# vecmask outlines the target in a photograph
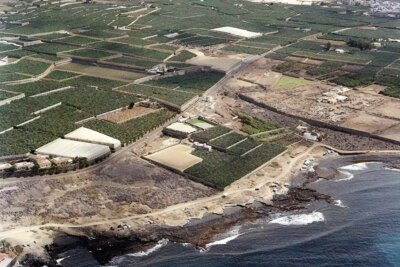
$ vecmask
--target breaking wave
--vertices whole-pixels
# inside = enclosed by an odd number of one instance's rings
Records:
[[[341,181],[345,181],[350,180],[354,178],[354,175],[349,171],[362,171],[368,169],[367,163],[358,163],[354,164],[348,165],[338,168],[338,170],[344,177],[334,181],[338,182]]]
[[[290,225],[306,225],[317,222],[323,222],[325,219],[323,213],[319,212],[313,212],[309,214],[301,214],[291,215],[280,217],[274,219],[269,222],[271,224],[277,224],[289,226]]]
[[[344,203],[340,200],[335,200],[335,205],[342,208],[347,208],[347,206],[343,204]]]
[[[137,257],[141,257],[150,255],[150,254],[155,252],[163,247],[168,244],[169,240],[167,239],[161,239],[155,246],[148,249],[144,251],[141,251],[134,253],[127,254],[126,256]]]
[[[208,251],[211,247],[219,245],[225,245],[233,240],[237,238],[242,234],[239,232],[241,227],[240,226],[236,226],[238,227],[235,227],[230,231],[225,234],[224,233],[224,238],[222,239],[217,240],[210,243],[206,244],[204,248],[200,249],[200,252],[204,252]]]

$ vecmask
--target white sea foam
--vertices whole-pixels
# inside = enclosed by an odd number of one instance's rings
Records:
[[[205,245],[205,248],[200,249],[200,252],[204,252],[208,251],[211,247],[219,245],[225,245],[235,239],[242,235],[240,232],[240,226],[236,226],[238,227],[235,227],[230,231],[223,235],[224,238],[214,241]]]
[[[368,167],[366,163],[357,163],[355,164],[347,165],[339,168],[340,170],[357,171],[361,171],[367,169]]]
[[[348,165],[338,168],[338,171],[343,175],[345,177],[337,180],[334,180],[337,182],[350,180],[354,178],[354,175],[350,172],[353,171],[362,171],[368,169],[368,167],[367,163],[358,163],[354,164]]]
[[[335,205],[342,208],[347,208],[347,206],[343,204],[344,203],[340,200],[335,200]]]
[[[274,224],[287,225],[285,226],[294,225],[306,225],[317,222],[323,222],[325,219],[323,213],[319,212],[311,212],[313,213],[305,214],[298,214],[279,217],[270,221],[269,223]]]
[[[150,255],[150,254],[155,252],[163,247],[168,244],[169,240],[167,239],[163,239],[159,241],[158,242],[155,246],[144,251],[142,251],[134,253],[127,254],[127,256],[136,257],[141,257]]]

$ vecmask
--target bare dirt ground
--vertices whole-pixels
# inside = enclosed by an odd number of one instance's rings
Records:
[[[139,106],[137,106],[130,109],[127,108],[122,110],[106,114],[101,116],[100,118],[114,123],[122,123],[137,117],[139,117],[155,111],[155,109]]]
[[[11,182],[0,185],[0,206],[2,210],[1,219],[1,230],[11,229],[17,226],[28,226],[34,224],[57,223],[83,223],[95,220],[117,218],[134,214],[141,214],[149,212],[154,209],[161,209],[179,203],[189,201],[214,194],[215,190],[191,181],[164,169],[150,164],[129,154],[123,158],[96,171],[82,174],[67,174],[58,178]],[[13,190],[4,190],[11,187]]]
[[[350,90],[346,92],[341,92],[336,94],[347,97],[346,101],[334,103],[328,103],[321,100],[328,95],[337,92],[339,87],[321,82],[295,86],[294,88],[278,88],[274,86],[278,81],[279,74],[271,71],[271,66],[277,64],[273,60],[263,59],[249,66],[246,71],[242,72],[238,79],[258,85],[261,88],[249,90],[240,90],[241,93],[251,98],[275,108],[286,113],[350,128],[376,134],[385,137],[394,137],[393,132],[400,123],[400,116],[398,110],[400,110],[400,100],[372,93],[380,88],[370,87],[365,93],[363,89],[357,90]],[[387,134],[384,130],[388,130]]]
[[[146,156],[146,158],[165,166],[175,169],[179,171],[183,171],[198,163],[202,162],[202,158],[192,155],[191,152],[195,149],[188,145],[178,144],[179,145],[172,146],[157,152],[150,155]]]

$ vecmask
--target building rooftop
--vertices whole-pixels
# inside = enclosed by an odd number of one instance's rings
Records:
[[[73,140],[63,139],[59,138],[41,147],[36,150],[37,153],[56,156],[73,158],[78,157],[87,158],[88,161],[92,161],[96,159],[104,156],[111,152],[108,146],[77,141]]]
[[[110,147],[115,149],[121,147],[121,142],[118,140],[109,136],[93,130],[83,127],[81,127],[65,135],[64,138],[72,140],[81,141],[97,144],[106,145]]]

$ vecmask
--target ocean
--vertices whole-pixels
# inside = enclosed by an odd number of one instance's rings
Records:
[[[336,200],[336,206],[322,201],[312,203],[306,209],[299,212],[276,214],[269,218],[260,219],[255,222],[246,222],[241,225],[237,225],[218,236],[204,248],[199,250],[188,244],[180,244],[162,240],[155,246],[147,250],[113,258],[107,266],[137,267],[142,266],[192,266],[205,267],[240,266],[282,266],[286,267],[295,266],[353,266],[400,266],[400,172],[395,170],[387,169],[380,163],[361,163],[340,168],[341,176],[335,181],[320,180],[311,184],[310,187],[316,189],[320,192],[330,195]]]

